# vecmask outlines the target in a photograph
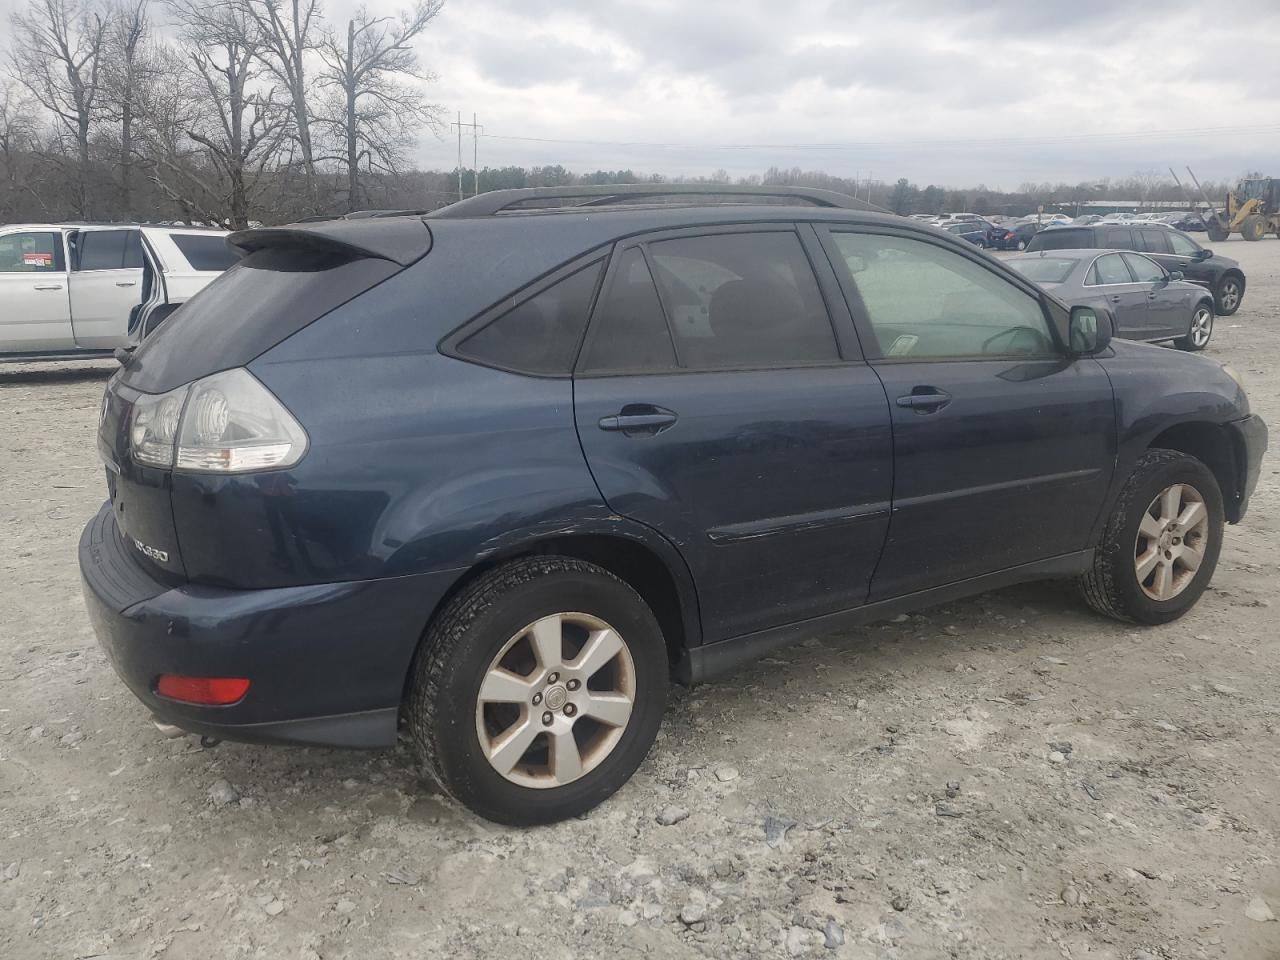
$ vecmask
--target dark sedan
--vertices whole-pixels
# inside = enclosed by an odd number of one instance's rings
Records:
[[[1033,238],[1041,231],[1045,229],[1044,225],[1032,220],[1008,227],[995,235],[991,245],[996,249],[1021,251],[1026,249]]]
[[[1180,272],[1170,273],[1148,256],[1135,253],[1092,250],[1056,250],[1051,253],[1026,254],[1008,259],[1010,267],[1043,287],[1071,306],[1104,307],[1114,315],[1117,335],[1127,339],[1145,341],[1172,341],[1181,349],[1196,351],[1204,349],[1211,338],[1214,320],[1213,298],[1204,288],[1183,280]]]
[[[1102,224],[1094,226],[1051,227],[1034,237],[1026,248],[1028,252],[1045,250],[1082,249],[1130,250],[1144,253],[1167,270],[1181,272],[1185,278],[1210,290],[1214,297],[1216,315],[1223,316],[1233,315],[1241,306],[1246,284],[1245,275],[1237,262],[1200,246],[1194,239],[1168,226],[1148,223]]]

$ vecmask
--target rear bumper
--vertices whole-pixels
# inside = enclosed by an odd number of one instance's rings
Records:
[[[1237,459],[1238,474],[1241,479],[1234,510],[1229,516],[1230,522],[1238,522],[1245,515],[1249,501],[1256,487],[1260,475],[1262,460],[1268,446],[1268,429],[1264,421],[1256,414],[1240,420],[1228,424],[1232,430]]]
[[[378,748],[395,742],[399,705],[413,654],[431,613],[457,575],[452,571],[388,579],[259,590],[230,590],[194,584],[173,587],[154,578],[121,543],[109,504],[86,526],[80,542],[79,558],[87,609],[98,639],[117,674],[160,721],[196,733],[239,741]],[[216,677],[248,677],[252,683],[245,697],[234,705],[209,707],[183,703],[159,696],[153,687],[161,673]]]

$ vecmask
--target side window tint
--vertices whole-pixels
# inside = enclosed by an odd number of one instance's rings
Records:
[[[680,367],[696,369],[719,369],[739,367],[781,367],[838,361],[839,353],[830,319],[811,267],[798,236],[790,232],[766,232],[696,237],[656,242],[649,247],[657,279],[670,320]]]
[[[1104,229],[1101,247],[1109,249],[1134,249],[1134,242],[1131,229],[1126,228],[1119,229]]]
[[[87,231],[79,234],[76,241],[78,253],[76,268],[81,271],[121,269],[124,264],[126,241],[130,231],[118,230],[107,230],[103,231]]]
[[[653,279],[640,248],[631,248],[623,253],[598,306],[579,369],[589,373],[658,372],[676,370],[676,360],[670,334]]]
[[[1098,258],[1093,268],[1096,272],[1096,284],[1125,284],[1132,283],[1133,279],[1121,256],[1116,253]]]
[[[1125,253],[1123,257],[1137,282],[1158,282],[1164,280],[1165,274],[1161,267],[1153,261],[1146,257]]]
[[[1181,234],[1170,231],[1168,237],[1172,253],[1181,256],[1195,256],[1198,252],[1199,248],[1194,242]]]
[[[60,233],[48,232],[23,232],[0,237],[0,273],[27,273],[60,272],[63,268],[62,242]]]
[[[1167,237],[1168,231],[1162,228],[1148,228],[1140,231],[1140,250],[1147,252],[1159,254],[1166,254],[1170,252]]]
[[[144,268],[144,262],[141,233],[139,230],[131,230],[126,232],[126,238],[123,257],[123,267],[130,269],[140,269]]]
[[[462,341],[457,347],[459,354],[485,364],[521,372],[548,375],[571,373],[574,357],[589,315],[591,299],[604,261],[598,261],[559,281],[505,313]]]
[[[1054,352],[1054,345],[1040,301],[1011,282],[955,252],[921,241],[898,237],[853,233],[833,234],[842,262],[848,269],[883,356],[890,358],[917,358],[1046,355]]]

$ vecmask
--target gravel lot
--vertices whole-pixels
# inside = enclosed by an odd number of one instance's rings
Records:
[[[1015,588],[841,636],[814,637],[719,684],[674,690],[661,739],[631,784],[586,818],[538,830],[498,829],[453,806],[421,781],[408,750],[369,754],[164,741],[106,664],[85,617],[76,567],[77,536],[106,493],[92,441],[100,392],[113,364],[0,366],[0,566],[0,958],[195,958],[570,957],[1113,958],[1280,958],[1280,847],[1280,645],[1274,623],[1280,611],[1280,460],[1272,455],[1245,525],[1230,529],[1213,589],[1184,621],[1157,629],[1134,629],[1091,616],[1061,584]],[[1215,245],[1244,264],[1250,283],[1244,310],[1221,321],[1209,352],[1246,372],[1255,409],[1280,426],[1280,240]]]

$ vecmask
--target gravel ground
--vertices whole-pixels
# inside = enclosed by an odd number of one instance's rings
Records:
[[[1212,590],[1184,621],[1141,630],[1093,617],[1059,584],[1015,588],[840,636],[813,637],[716,685],[674,691],[660,741],[630,785],[586,818],[532,831],[496,828],[455,807],[422,781],[407,749],[371,754],[162,740],[98,651],[82,605],[75,555],[78,534],[105,494],[92,442],[99,396],[112,365],[0,367],[0,565],[0,958],[189,958],[575,957],[1106,958],[1280,958],[1280,788],[1277,517],[1280,512],[1280,460],[1270,458],[1246,524],[1230,529]],[[1216,245],[1244,263],[1251,283],[1243,311],[1221,321],[1209,352],[1246,372],[1256,410],[1280,426],[1280,240]]]

